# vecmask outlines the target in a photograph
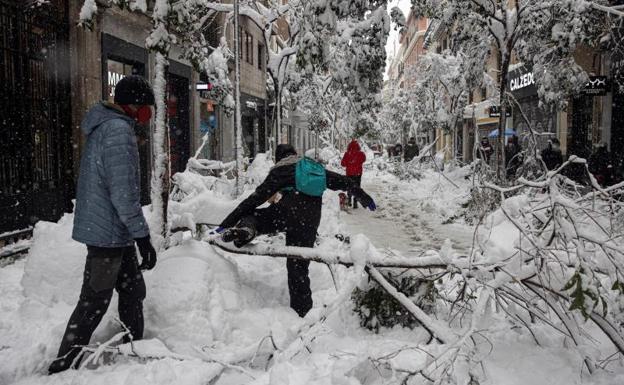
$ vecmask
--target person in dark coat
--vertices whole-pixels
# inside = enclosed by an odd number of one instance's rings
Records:
[[[590,157],[588,161],[588,166],[589,170],[594,176],[599,184],[604,187],[612,185],[614,178],[614,168],[610,152],[609,152],[606,144],[602,143]]]
[[[563,157],[562,152],[560,148],[560,141],[556,138],[552,138],[554,139],[548,141],[548,145],[541,153],[541,157],[548,171],[555,170],[563,164]]]
[[[241,247],[250,242],[256,235],[286,232],[286,246],[314,247],[321,217],[322,197],[310,196],[296,190],[295,172],[296,164],[300,159],[292,145],[281,144],[276,147],[276,164],[263,182],[256,190],[225,218],[215,232],[222,233],[222,239],[226,242],[233,241],[235,246]],[[313,306],[308,273],[309,261],[287,259],[288,281],[291,308],[295,310],[299,316],[304,317]],[[326,187],[332,190],[348,191],[364,206],[372,210],[376,209],[373,199],[347,177],[327,170],[326,175]],[[273,202],[268,208],[258,209],[256,208],[269,200]],[[280,199],[271,198],[278,192],[282,195]]]
[[[80,165],[72,239],[87,245],[87,254],[83,280],[79,301],[68,322],[57,357],[49,367],[50,375],[79,365],[81,347],[88,344],[93,333],[107,310],[115,289],[119,295],[118,307],[120,319],[131,333],[131,337],[127,336],[126,341],[142,339],[144,326],[142,302],[147,294],[141,270],[153,268],[156,262],[156,253],[151,243],[149,229],[140,205],[140,188],[139,159],[135,129],[135,124],[147,124],[151,116],[151,107],[154,103],[154,95],[148,82],[140,76],[129,76],[119,81],[115,90],[114,104],[102,101],[88,111],[81,125],[82,130],[87,138]],[[139,266],[134,243],[138,245],[142,260]]]
[[[394,156],[398,158],[398,161],[400,161],[400,159],[403,154],[403,146],[400,144],[402,143],[397,143],[394,147]]]
[[[484,160],[486,162],[485,163],[489,164],[491,156],[493,153],[493,149],[489,141],[488,137],[482,137],[477,153],[477,157]]]
[[[505,147],[505,155],[506,175],[507,179],[511,179],[515,178],[516,173],[518,169],[522,164],[522,149],[519,143],[519,138],[514,134],[510,139]]]
[[[411,137],[408,142],[408,143],[405,148],[404,153],[404,160],[405,162],[409,162],[417,156],[419,155],[419,148],[414,137]]]
[[[347,150],[342,158],[341,165],[346,168],[346,176],[352,180],[354,185],[361,186],[361,180],[363,172],[363,165],[367,159],[365,153],[361,150],[357,140],[353,139],[349,144]],[[348,192],[348,205],[356,209],[357,207],[357,200]]]

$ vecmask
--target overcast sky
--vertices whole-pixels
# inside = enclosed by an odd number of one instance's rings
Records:
[[[386,74],[391,60],[398,49],[399,42],[398,41],[399,37],[399,33],[393,27],[390,32],[387,43],[386,48],[387,56],[386,71],[384,74],[384,78],[388,78]],[[389,2],[388,11],[389,13],[393,7],[398,5],[405,15],[406,19],[409,14],[410,4],[410,0],[393,0]]]

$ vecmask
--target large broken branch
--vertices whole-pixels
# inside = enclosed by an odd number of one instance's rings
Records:
[[[213,238],[209,243],[227,252],[238,254],[265,256],[294,259],[305,260],[327,264],[340,264],[348,267],[352,266],[356,263],[351,256],[346,253],[342,253],[319,248],[308,248],[289,246],[280,246],[260,244],[246,246],[239,249],[231,244]],[[368,265],[383,268],[408,268],[431,269],[447,269],[453,266],[443,261],[438,254],[433,251],[424,256],[402,257],[383,255],[375,250],[371,254],[371,258],[367,258]],[[463,260],[460,260],[458,264],[463,265]]]

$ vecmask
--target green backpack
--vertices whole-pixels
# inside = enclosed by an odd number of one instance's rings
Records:
[[[297,162],[295,172],[296,190],[307,195],[318,197],[321,197],[326,188],[326,172],[323,165],[309,158],[305,157]]]

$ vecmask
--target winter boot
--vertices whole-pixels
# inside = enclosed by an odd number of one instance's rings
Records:
[[[77,369],[82,359],[82,348],[77,347],[73,348],[66,354],[64,356],[58,357],[52,362],[48,369],[48,374],[50,375],[54,374],[70,369],[70,368]]]
[[[255,230],[251,227],[234,227],[226,230],[222,235],[222,240],[225,242],[232,242],[233,240],[235,247],[239,248],[247,244],[254,239],[256,234]]]

